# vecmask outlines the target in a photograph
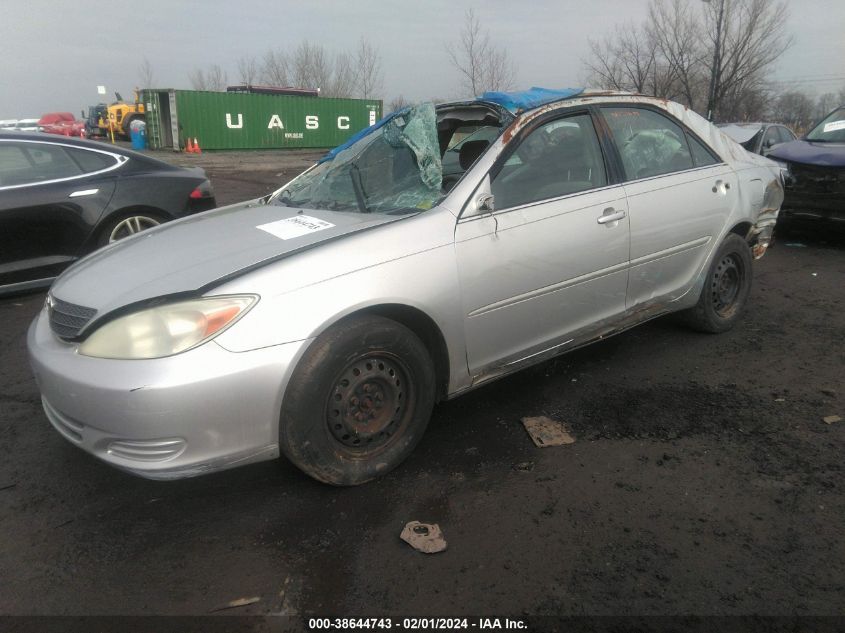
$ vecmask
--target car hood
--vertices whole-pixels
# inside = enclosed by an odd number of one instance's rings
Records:
[[[738,143],[742,144],[747,142],[760,132],[762,128],[761,126],[726,124],[728,125],[718,126],[720,130]]]
[[[222,208],[169,223],[108,246],[84,258],[64,272],[54,283],[49,292],[58,299],[97,310],[98,318],[116,309],[168,295],[198,294],[257,267],[334,239],[406,218],[414,214],[402,215],[366,214],[293,208],[252,201],[247,203]]]
[[[803,140],[797,140],[776,146],[769,154],[769,158],[786,161],[823,166],[845,167],[845,144],[839,143],[826,143]]]

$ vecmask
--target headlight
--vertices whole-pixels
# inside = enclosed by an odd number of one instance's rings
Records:
[[[95,331],[78,348],[80,354],[93,357],[119,359],[148,359],[164,357],[180,353],[197,346],[223,331],[237,321],[258,300],[256,296],[242,295],[204,298],[164,305],[136,312],[107,323]]]

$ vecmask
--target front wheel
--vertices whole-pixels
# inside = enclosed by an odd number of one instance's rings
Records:
[[[300,469],[317,480],[334,485],[354,485],[367,482],[392,470],[408,456],[421,438],[428,423],[435,399],[435,375],[432,361],[424,345],[414,333],[399,323],[382,317],[365,315],[348,318],[323,333],[310,346],[294,372],[285,394],[280,419],[279,439],[281,451]]]
[[[737,234],[729,234],[717,251],[709,269],[697,305],[683,313],[689,325],[700,331],[712,333],[720,333],[731,329],[743,312],[750,292],[752,276],[752,259],[750,249],[746,241]]]

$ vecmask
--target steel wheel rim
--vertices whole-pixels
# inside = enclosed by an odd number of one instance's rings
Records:
[[[744,271],[742,263],[738,256],[734,254],[728,254],[719,261],[711,281],[711,299],[714,310],[720,317],[727,317],[735,310],[737,300],[739,296],[744,276]]]
[[[413,390],[407,366],[398,358],[382,353],[375,353],[360,357],[347,365],[339,374],[333,384],[326,403],[325,419],[331,436],[349,452],[369,452],[382,448],[392,441],[404,426],[409,404],[413,398]]]
[[[160,225],[159,221],[148,216],[130,216],[120,221],[111,232],[109,238],[109,243],[111,243],[142,231]]]

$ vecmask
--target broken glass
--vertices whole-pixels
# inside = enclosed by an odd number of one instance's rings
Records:
[[[275,199],[276,203],[297,207],[368,213],[393,213],[425,210],[435,206],[442,196],[442,168],[437,134],[435,109],[432,103],[424,103],[397,113],[379,128],[338,152],[333,158],[320,163],[289,184]]]

